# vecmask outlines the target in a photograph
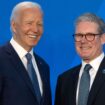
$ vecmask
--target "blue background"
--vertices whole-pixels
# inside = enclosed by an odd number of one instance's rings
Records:
[[[58,75],[72,67],[80,63],[80,59],[76,53],[74,43],[74,39],[73,41],[72,35],[74,32],[74,22],[76,18],[80,15],[85,12],[91,12],[95,13],[105,19],[105,0],[31,0],[29,1],[34,1],[39,3],[41,5],[44,12],[44,33],[40,41],[36,47],[35,48],[36,52],[42,57],[46,60],[50,67],[51,79],[52,98],[54,103],[55,90],[56,84],[56,83]],[[10,15],[13,7],[18,3],[25,0],[0,0],[0,45],[4,44],[5,43],[11,39],[10,24]]]

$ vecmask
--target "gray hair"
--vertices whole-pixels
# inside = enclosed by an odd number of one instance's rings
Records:
[[[25,2],[21,2],[14,7],[11,14],[10,21],[11,23],[12,20],[16,20],[16,18],[18,14],[17,13],[23,8],[39,8],[43,14],[43,12],[41,6],[37,3],[36,2],[24,1]]]
[[[93,22],[97,24],[98,26],[98,30],[100,34],[101,34],[105,33],[105,23],[103,19],[99,17],[92,13],[86,13],[78,17],[76,21],[75,20],[75,25],[76,27],[79,23],[84,21],[85,22]]]

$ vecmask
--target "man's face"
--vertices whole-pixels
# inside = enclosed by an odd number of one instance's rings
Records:
[[[105,35],[99,36],[101,35],[96,35],[93,41],[89,41],[83,36],[81,41],[77,42],[75,42],[75,44],[77,52],[84,61],[89,62],[98,56],[102,53],[102,45],[104,42],[103,38],[101,38]],[[98,25],[96,23],[90,22],[80,22],[76,27],[76,34],[83,34],[83,35],[87,33],[99,34],[98,29]]]
[[[27,9],[22,9],[19,14],[16,20],[14,21],[12,21],[11,26],[12,24],[12,29],[14,33],[13,38],[14,36],[14,38],[22,47],[28,51],[32,49],[31,48],[37,44],[43,32],[43,23],[42,16],[43,18],[42,13],[38,8],[29,8]]]

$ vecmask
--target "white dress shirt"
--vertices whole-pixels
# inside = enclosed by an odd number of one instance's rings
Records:
[[[101,63],[104,57],[104,53],[102,53],[102,54],[93,60],[89,63],[92,67],[89,71],[90,77],[90,90],[92,86],[92,85],[98,70]],[[82,75],[84,68],[87,63],[83,61],[82,62],[82,66],[80,70],[78,81],[77,89],[76,96],[76,105],[78,105],[78,95],[79,91],[80,79]]]
[[[25,56],[28,52],[20,45],[12,38],[10,41],[11,44],[18,55],[21,60],[23,64],[27,71],[27,60]],[[37,77],[38,81],[41,94],[42,96],[43,92],[43,88],[42,90],[43,85],[42,87],[42,82],[38,68],[35,58],[35,56],[33,54],[33,49],[29,52],[32,56],[32,60],[33,66],[35,70]]]

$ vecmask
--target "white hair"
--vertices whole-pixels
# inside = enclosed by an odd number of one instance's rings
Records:
[[[14,7],[11,14],[10,19],[10,23],[13,19],[15,21],[19,11],[24,8],[39,8],[43,14],[43,12],[41,6],[37,3],[36,2],[24,1],[25,2],[21,2]]]

